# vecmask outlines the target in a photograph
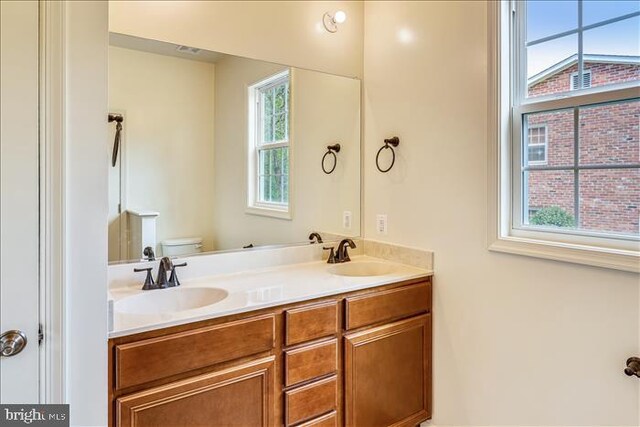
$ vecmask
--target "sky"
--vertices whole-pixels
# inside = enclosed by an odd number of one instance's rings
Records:
[[[531,0],[527,3],[527,41],[532,41],[537,39],[577,28],[578,24],[578,0]],[[585,31],[583,39],[583,53],[588,54],[631,55],[640,56],[640,17],[636,16],[622,21]],[[532,76],[554,64],[578,52],[578,38],[577,33],[547,42],[532,46],[527,49],[528,77]],[[583,0],[583,25],[588,25],[634,12],[640,12],[640,1],[634,0],[613,0],[605,1]]]

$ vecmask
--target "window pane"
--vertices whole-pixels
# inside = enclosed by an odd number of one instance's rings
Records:
[[[270,183],[269,183],[271,176],[260,176],[259,179],[259,200],[263,202],[269,200],[271,196],[270,189]]]
[[[640,169],[605,169],[603,170],[581,170],[579,182],[580,204],[580,228],[585,230],[622,233],[635,235],[639,235],[640,203]]]
[[[289,152],[288,148],[283,148],[283,174],[288,175],[289,173]]]
[[[270,185],[271,183],[271,200],[268,200],[275,203],[279,203],[282,201],[281,194],[281,182],[282,176],[280,175],[275,175],[271,177]]]
[[[281,141],[286,140],[286,115],[284,114],[280,114],[275,116],[275,141]]]
[[[273,90],[266,90],[261,93],[262,116],[261,118],[262,122],[263,138],[263,142],[272,142],[273,140]]]
[[[283,114],[286,110],[287,103],[285,102],[286,94],[286,85],[283,84],[276,87],[275,90],[275,114]]]
[[[640,2],[632,0],[606,0],[602,1],[598,0],[583,1],[583,25],[589,25],[613,18],[636,12],[640,12]]]
[[[581,165],[626,164],[640,164],[640,99],[628,102],[611,103],[579,108],[579,139],[580,153],[579,160]]]
[[[564,228],[573,227],[575,223],[574,212],[574,171],[552,171],[532,170],[524,173],[524,187],[526,196],[523,208],[523,220],[525,224],[549,227],[560,227]]]
[[[272,153],[273,164],[273,168],[271,172],[272,174],[276,175],[280,175],[283,173],[282,166],[283,152],[283,148],[279,148],[277,149],[273,149],[269,151]]]
[[[289,199],[289,179],[288,175],[283,175],[282,180],[282,186],[283,184],[282,191],[282,195],[283,203],[288,203]]]
[[[576,0],[570,1],[530,1],[526,2],[527,30],[527,41],[532,41],[559,33],[577,28],[578,24],[578,5]]]
[[[591,70],[591,87],[630,81],[640,81],[640,62],[638,58],[640,54],[640,16],[599,27],[585,31],[583,42],[584,59],[585,69]]]
[[[259,175],[265,175],[272,174],[272,150],[260,150],[259,153]]]
[[[574,34],[546,42],[534,45],[527,48],[527,74],[528,96],[537,96],[570,91],[570,74],[577,71],[578,36]]]
[[[289,180],[288,175],[289,167],[288,163],[289,157],[288,147],[280,147],[282,148],[265,149],[260,151],[260,164],[259,199],[261,202],[278,203],[288,203],[288,188]]]
[[[525,139],[527,146],[523,151],[523,164],[527,166],[572,166],[574,162],[574,114],[572,109],[529,114],[525,115]]]

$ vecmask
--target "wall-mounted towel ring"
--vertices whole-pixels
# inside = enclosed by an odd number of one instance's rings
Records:
[[[327,151],[324,155],[322,159],[322,169],[325,174],[331,174],[335,170],[337,163],[337,158],[336,154],[340,151],[341,147],[339,143],[335,143],[337,144],[327,146]],[[333,165],[328,171],[325,165],[325,161],[328,155],[333,155]]]
[[[400,141],[397,136],[384,140],[384,144],[378,151],[376,155],[376,164],[377,168],[380,172],[385,173],[391,170],[394,165],[396,156],[393,147],[398,147]],[[380,168],[379,157],[382,151],[387,149],[391,150],[392,158],[391,163],[388,168],[384,169]]]

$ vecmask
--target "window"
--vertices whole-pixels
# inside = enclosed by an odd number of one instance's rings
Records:
[[[593,2],[577,0],[564,2],[516,1],[490,4],[496,35],[493,56],[494,92],[489,95],[494,100],[493,133],[498,144],[494,150],[496,163],[494,208],[496,222],[491,223],[492,249],[638,271],[640,266],[640,49],[637,35],[640,30],[640,3],[623,1]],[[562,16],[550,21],[547,16]]]
[[[248,212],[258,214],[283,218],[290,218],[290,87],[289,71],[285,71],[256,83],[249,88],[249,159]]]
[[[582,88],[587,88],[591,87],[591,70],[584,70],[582,77]],[[579,79],[579,72],[573,72],[570,77],[570,90],[575,90],[580,88],[579,82],[578,77]]]
[[[541,165],[547,163],[547,127],[544,125],[529,125],[528,130],[528,165],[535,165],[533,164]]]

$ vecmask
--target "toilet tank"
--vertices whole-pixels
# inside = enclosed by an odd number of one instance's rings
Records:
[[[167,239],[161,242],[162,250],[162,256],[181,256],[191,254],[200,253],[202,250],[202,237],[194,237],[192,238],[185,238]]]

